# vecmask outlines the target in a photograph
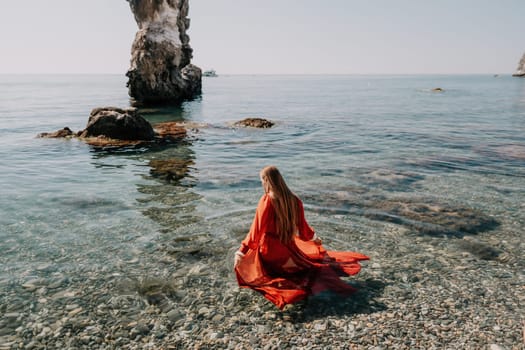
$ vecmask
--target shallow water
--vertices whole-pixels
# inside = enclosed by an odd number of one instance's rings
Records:
[[[184,143],[164,148],[142,148],[117,151],[97,150],[77,140],[43,139],[34,137],[41,132],[51,132],[67,126],[76,131],[85,127],[91,108],[103,106],[129,106],[124,76],[10,76],[0,76],[0,288],[5,291],[12,282],[96,272],[129,275],[145,274],[143,262],[177,237],[223,244],[226,249],[235,247],[248,228],[261,191],[257,173],[264,165],[275,164],[280,168],[291,188],[304,199],[309,223],[335,248],[362,250],[374,257],[373,246],[385,240],[385,225],[397,224],[409,235],[392,241],[418,251],[412,237],[443,237],[443,243],[473,235],[510,256],[511,263],[523,264],[522,232],[525,221],[525,80],[508,77],[476,76],[228,76],[203,79],[203,96],[178,108],[148,109],[142,112],[151,123],[170,120],[191,122],[197,125]],[[190,165],[183,178],[168,180],[154,176],[149,164],[154,159],[178,159]],[[277,123],[274,128],[263,130],[233,128],[231,123],[249,116],[265,117]],[[413,212],[435,211],[422,219],[401,209],[409,206]],[[444,92],[431,92],[434,87],[444,88]],[[438,221],[443,212],[450,214]]]

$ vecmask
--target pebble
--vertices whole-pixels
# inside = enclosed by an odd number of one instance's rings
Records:
[[[167,313],[167,316],[170,321],[174,323],[184,317],[184,313],[178,310],[171,310],[171,311]]]
[[[14,321],[21,316],[21,314],[16,312],[12,312],[10,313],[6,313],[3,315],[3,319],[9,322],[13,322]]]
[[[37,289],[37,286],[31,283],[26,283],[22,284],[22,287],[29,291],[33,291]]]
[[[497,344],[490,344],[490,348],[488,349],[493,350],[506,350],[506,349]],[[524,342],[525,344],[525,340],[524,338]]]
[[[38,343],[36,341],[32,341],[30,342],[24,346],[24,349],[29,350],[31,350],[37,348]]]
[[[327,325],[326,322],[320,321],[315,321],[313,325],[313,329],[317,331],[325,331],[327,329]]]
[[[83,308],[82,307],[78,307],[74,309],[70,311],[69,310],[68,317],[72,317],[82,312],[83,310]]]

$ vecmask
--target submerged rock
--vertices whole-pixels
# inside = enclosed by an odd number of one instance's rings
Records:
[[[186,128],[178,122],[165,122],[159,123],[154,125],[154,130],[157,136],[157,137],[168,140],[179,140],[185,137],[187,133]]]
[[[410,190],[413,184],[423,179],[422,175],[416,173],[399,171],[400,170],[382,169],[376,169],[371,171],[367,172],[360,176],[359,180],[370,186],[385,188],[386,189],[398,191],[403,190]]]
[[[55,132],[47,133],[41,133],[37,135],[37,137],[42,138],[62,138],[75,136],[75,133],[68,127],[64,127],[64,128],[59,130]]]
[[[400,197],[389,199],[384,198],[384,196],[364,193],[352,193],[354,189],[347,191],[338,191],[331,195],[317,196],[311,199],[320,203],[320,211],[341,214],[352,212],[373,220],[389,222],[407,227],[412,231],[422,235],[462,237],[492,230],[500,225],[499,221],[477,209],[437,201],[433,198],[420,198]],[[308,195],[303,195],[304,200],[309,200]]]
[[[185,177],[188,173],[190,169],[190,166],[194,164],[193,160],[189,159],[190,160],[183,159],[174,158],[170,159],[155,159],[151,160],[148,164],[151,168],[150,172],[152,176],[157,177],[163,179],[167,181],[177,181]]]
[[[495,147],[494,148],[495,153],[503,159],[516,160],[520,160],[525,161],[525,147],[524,145],[516,144],[511,144],[507,145],[503,145]]]
[[[493,229],[499,225],[496,220],[474,209],[463,207],[457,207],[445,204],[432,202],[428,200],[422,201],[401,198],[396,200],[384,200],[370,204],[374,210],[365,211],[365,216],[375,219],[406,225],[415,229],[422,234],[437,235],[441,234],[461,236],[465,234],[475,234]]]
[[[525,54],[524,54],[518,64],[517,70],[516,71],[513,75],[513,76],[518,77],[525,77]]]
[[[129,3],[139,28],[132,46],[131,66],[126,75],[129,77],[128,83],[129,95],[133,98],[136,105],[150,105],[172,103],[179,103],[200,94],[202,74],[201,69],[191,64],[192,50],[189,44],[189,36],[185,33],[191,23],[187,17],[189,0],[127,0]]]
[[[500,256],[501,252],[500,250],[493,247],[485,243],[478,241],[464,239],[458,242],[459,247],[464,250],[483,260],[496,260]]]
[[[246,118],[242,120],[235,123],[234,122],[234,126],[254,127],[255,128],[268,128],[273,127],[274,123],[268,120],[261,118]]]
[[[96,137],[91,137],[81,138],[81,140],[92,146],[96,148],[115,149],[129,147],[133,146],[137,146],[150,141],[134,140],[122,140],[109,138],[103,135]]]

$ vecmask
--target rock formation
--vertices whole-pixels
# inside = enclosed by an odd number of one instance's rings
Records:
[[[185,139],[187,135],[186,128],[181,123],[173,122],[166,122],[158,123],[152,126],[149,122],[138,113],[137,109],[133,108],[124,109],[115,107],[104,107],[92,109],[86,128],[75,133],[67,127],[51,133],[47,132],[38,134],[37,137],[42,138],[77,138],[96,148],[121,148],[138,146],[159,145],[167,145],[177,143]]]
[[[520,77],[525,77],[525,54],[524,54],[518,64],[517,70],[513,75],[513,76]]]
[[[246,118],[242,120],[234,123],[234,126],[242,126],[246,127],[263,128],[271,128],[274,124],[273,122],[262,118]]]
[[[65,128],[59,130],[55,132],[48,133],[48,132],[41,133],[37,135],[37,137],[42,138],[66,138],[75,136],[75,133],[68,127],[63,127]]]
[[[97,108],[93,109],[90,115],[87,126],[79,136],[83,138],[92,137],[97,137],[103,135],[108,138],[122,140],[140,140],[149,141],[154,139],[155,134],[150,123],[138,114],[137,108],[124,109],[113,107],[105,107],[103,108]]]
[[[189,0],[127,0],[129,3],[139,28],[132,46],[131,68],[127,71],[129,94],[134,100],[135,105],[176,104],[192,98],[201,93],[201,69],[191,64],[192,50],[189,44],[189,36],[186,34],[190,21],[187,17]]]

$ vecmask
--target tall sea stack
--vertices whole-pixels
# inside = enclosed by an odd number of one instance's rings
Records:
[[[188,17],[189,0],[125,0],[129,3],[139,28],[132,46],[131,66],[127,73],[129,94],[133,99],[133,105],[147,105],[176,104],[194,97],[201,93],[201,79],[202,73],[200,68],[191,64],[192,50],[189,44],[189,36],[185,33],[191,23]]]
[[[525,77],[525,54],[524,54],[519,62],[517,69],[517,70],[513,75],[513,76],[520,77]]]

